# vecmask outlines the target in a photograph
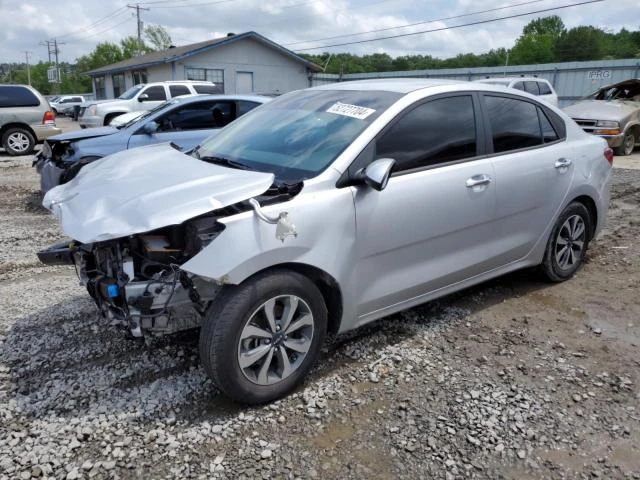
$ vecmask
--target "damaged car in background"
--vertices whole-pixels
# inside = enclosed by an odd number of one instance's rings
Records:
[[[640,145],[640,79],[630,79],[618,83],[602,87],[581,101],[563,109],[566,113],[576,121],[586,132],[600,136],[607,140],[610,147],[614,149],[616,155],[622,156],[631,155],[635,147]]]
[[[40,186],[43,193],[60,184],[68,182],[86,165],[107,156],[123,150],[165,142],[173,142],[184,150],[191,150],[200,142],[248,111],[272,99],[268,97],[251,95],[184,95],[170,100],[115,127],[109,126],[82,130],[65,133],[48,138],[33,163],[40,176]]]
[[[340,333],[519,268],[538,266],[551,281],[566,281],[582,266],[589,242],[604,225],[609,199],[612,153],[602,139],[585,133],[560,110],[526,93],[478,83],[417,79],[399,79],[342,83],[288,93],[242,117],[186,155],[166,143],[122,152],[86,166],[73,180],[48,192],[42,203],[59,219],[63,232],[72,238],[38,253],[44,264],[72,264],[104,318],[140,337],[166,334],[200,326],[200,355],[203,367],[219,389],[237,401],[253,404],[275,400],[298,386],[317,359],[326,334]]]

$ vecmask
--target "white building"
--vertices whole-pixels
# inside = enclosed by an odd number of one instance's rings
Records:
[[[240,34],[229,34],[225,37],[149,53],[86,72],[92,77],[95,99],[116,98],[135,84],[172,80],[205,80],[214,82],[219,88],[221,93],[283,93],[311,86],[312,73],[322,71],[321,67],[301,57],[253,31]]]

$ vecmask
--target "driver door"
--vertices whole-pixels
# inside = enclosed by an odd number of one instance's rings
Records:
[[[355,199],[358,260],[354,271],[359,317],[376,314],[432,291],[439,289],[491,269],[496,250],[493,246],[496,235],[492,224],[496,207],[495,175],[491,158],[482,157],[484,138],[478,126],[478,98],[472,94],[457,93],[421,103],[404,113],[375,140],[375,158],[393,158],[397,162],[386,188],[379,192],[369,188],[355,188]]]

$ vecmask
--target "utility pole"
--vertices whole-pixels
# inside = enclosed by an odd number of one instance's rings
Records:
[[[142,31],[143,23],[140,18],[140,10],[145,10],[147,11],[151,9],[140,7],[140,4],[136,4],[134,5],[127,5],[128,8],[133,8],[136,10],[137,24],[138,51],[138,55],[141,53],[142,41]]]
[[[48,57],[48,63],[51,63],[51,54],[50,43],[52,43],[48,40],[40,42],[39,41],[39,45],[45,46],[47,47]]]
[[[28,85],[31,85],[30,69],[29,58],[30,51],[25,51],[26,62],[28,78]]]

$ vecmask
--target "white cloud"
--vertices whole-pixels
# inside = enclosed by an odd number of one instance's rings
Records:
[[[428,2],[416,0],[232,0],[224,3],[202,0],[174,0],[170,2],[148,4],[151,10],[142,12],[143,22],[163,25],[171,34],[175,44],[180,45],[222,36],[229,32],[239,33],[254,30],[281,44],[326,38],[458,15],[522,3],[524,0],[478,2],[474,0],[436,0]],[[100,0],[70,1],[24,0],[17,9],[13,0],[0,0],[0,61],[22,61],[25,49],[31,51],[33,60],[47,60],[47,50],[39,42],[56,37],[60,39],[60,58],[68,62],[91,51],[99,41],[117,42],[124,37],[136,33],[135,12],[122,0],[107,3]],[[310,51],[317,54],[326,51],[347,51],[358,54],[384,52],[391,55],[422,54],[442,58],[470,52],[478,54],[494,48],[511,47],[525,25],[534,18],[555,13],[560,16],[568,27],[588,24],[616,31],[623,27],[633,30],[640,28],[640,11],[635,0],[608,1],[485,24],[372,42]],[[344,37],[320,42],[291,45],[293,51],[307,46],[326,45],[409,32],[415,32],[558,6],[558,1],[542,0],[517,7],[481,14],[354,37]],[[180,5],[189,5],[184,8],[166,8]],[[114,11],[114,15],[96,23]]]

